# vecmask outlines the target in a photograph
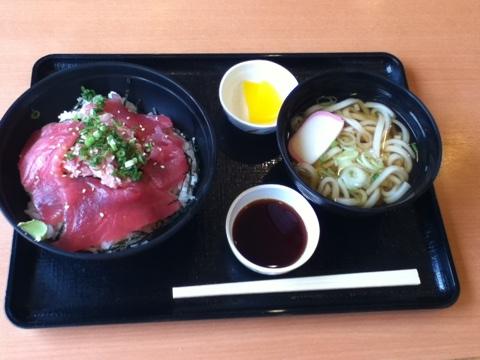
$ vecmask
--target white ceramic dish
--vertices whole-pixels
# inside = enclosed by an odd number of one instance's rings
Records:
[[[230,122],[238,128],[244,131],[255,134],[266,134],[274,132],[276,127],[276,123],[265,125],[254,124],[248,121],[248,111],[242,90],[242,83],[246,80],[256,82],[267,81],[275,88],[283,101],[288,95],[298,84],[298,82],[291,72],[282,66],[274,62],[266,60],[251,60],[236,64],[225,73],[221,81],[219,88],[219,98],[222,106]]]
[[[318,219],[313,209],[307,200],[296,191],[286,186],[274,184],[266,184],[250,188],[241,193],[232,203],[227,214],[226,223],[226,232],[229,245],[236,258],[246,267],[256,272],[267,275],[276,275],[283,274],[298,268],[307,262],[314,253],[319,241],[320,229]],[[262,199],[273,199],[281,201],[292,207],[300,216],[304,223],[307,234],[307,240],[305,248],[301,256],[292,264],[285,267],[275,268],[271,268],[258,265],[252,262],[242,255],[235,245],[233,237],[233,225],[236,217],[244,207],[253,202]]]

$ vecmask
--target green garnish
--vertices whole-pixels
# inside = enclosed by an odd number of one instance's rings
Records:
[[[95,140],[96,140],[94,136],[91,136],[87,137],[84,141],[84,143],[87,148],[92,147],[92,146],[95,142]],[[84,154],[87,155],[87,153]]]
[[[48,225],[43,222],[39,220],[34,219],[32,220],[18,223],[18,226],[24,231],[30,235],[37,241],[41,241],[45,239],[48,232]]]
[[[74,153],[69,152],[64,155],[67,160],[72,160],[77,157],[73,154]]]
[[[88,89],[83,86],[81,86],[81,97],[84,101],[93,103],[95,105],[95,109],[93,111],[94,114],[97,114],[103,111],[104,106],[106,100],[104,96],[97,94],[96,93],[93,89]]]
[[[80,159],[89,162],[90,165],[95,167],[100,165],[109,155],[113,155],[117,164],[117,170],[116,175],[122,178],[130,178],[133,180],[139,180],[141,176],[139,168],[146,160],[142,152],[142,148],[137,139],[133,137],[127,140],[119,135],[119,127],[115,124],[107,126],[102,123],[97,114],[86,118],[83,122],[85,126],[80,133],[79,143],[84,145],[80,151]]]
[[[153,147],[153,143],[147,142],[149,143],[145,143],[144,146],[145,151],[150,152],[152,151]]]
[[[133,166],[137,163],[137,159],[135,158],[129,160],[124,163],[125,168],[127,168],[127,169],[132,167]]]
[[[85,101],[89,102],[93,101],[92,100],[96,95],[95,91],[92,89],[88,89],[83,86],[81,86],[81,96]]]
[[[32,120],[36,120],[40,118],[40,111],[36,110],[32,110],[31,112],[31,116],[30,116]]]
[[[107,137],[107,141],[112,150],[115,151],[118,149],[116,142],[113,136],[109,135]]]
[[[72,119],[75,120],[80,120],[82,119],[82,115],[78,113],[77,113],[73,115]]]
[[[336,175],[334,171],[330,168],[324,169],[325,168],[321,168],[317,170],[321,178],[330,177],[335,177]]]
[[[146,152],[150,152],[153,146],[152,144],[148,143],[143,147],[133,135],[127,138],[120,135],[123,129],[122,125],[117,121],[113,120],[110,125],[105,123],[100,120],[100,115],[103,110],[105,102],[105,97],[96,94],[94,90],[87,89],[82,87],[82,98],[86,101],[95,104],[95,110],[89,115],[84,116],[81,120],[84,126],[77,141],[77,153],[73,153],[71,149],[65,156],[69,160],[79,157],[79,159],[89,163],[93,167],[98,167],[110,156],[114,157],[116,167],[114,175],[124,179],[130,179],[134,181],[140,180],[143,174],[140,167],[146,163]]]
[[[344,149],[340,154],[336,156],[335,161],[335,165],[340,169],[347,167],[352,164],[354,160],[358,157],[359,153],[359,152],[353,149]]]
[[[411,143],[410,145],[414,153],[415,153],[416,158],[417,162],[419,157],[418,154],[418,149],[416,143]]]
[[[99,108],[103,110],[103,109],[105,102],[105,97],[104,97],[101,95],[95,95],[92,99],[92,103],[95,104],[97,109],[99,109]]]

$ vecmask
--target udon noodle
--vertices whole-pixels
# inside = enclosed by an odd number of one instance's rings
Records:
[[[301,162],[296,164],[296,169],[299,174],[310,186],[323,195],[341,204],[368,208],[380,205],[384,203],[389,204],[397,201],[410,189],[409,174],[417,157],[416,144],[411,144],[410,134],[407,128],[396,117],[392,110],[383,104],[372,102],[364,102],[355,98],[349,98],[338,103],[333,99],[313,105],[302,114],[294,117],[291,124],[294,133],[311,114],[319,110],[331,112],[342,117],[345,122],[344,127],[336,139],[317,161],[311,164]]]

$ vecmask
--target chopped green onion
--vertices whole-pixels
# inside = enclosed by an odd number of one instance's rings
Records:
[[[86,101],[92,101],[96,94],[94,90],[85,88],[84,86],[81,86],[81,97]]]
[[[127,168],[127,169],[132,167],[133,166],[137,163],[137,158],[134,158],[129,160],[124,163],[125,168]]]
[[[39,119],[40,115],[40,111],[36,110],[32,110],[30,117],[33,120]]]
[[[345,149],[344,151],[335,157],[335,163],[339,170],[340,170],[351,165],[356,158],[357,158],[359,154],[358,151],[351,149]]]
[[[96,108],[102,110],[104,110],[103,109],[105,102],[105,98],[101,95],[95,95],[91,100],[94,105],[95,103]]]
[[[65,158],[68,160],[72,160],[77,156],[71,152],[69,152],[65,154]]]
[[[382,161],[374,156],[370,151],[366,151],[368,152],[363,152],[356,160],[361,166],[370,171],[378,171],[383,169],[384,165]]]
[[[92,135],[94,135],[92,136],[96,139],[100,139],[102,135],[102,132],[98,130],[95,130]]]
[[[151,152],[153,148],[153,144],[149,142],[147,143],[145,143],[144,146],[145,151],[150,152]]]
[[[88,89],[82,86],[81,87],[81,98],[86,102],[92,103],[95,105],[95,109],[92,110],[92,113],[95,114],[102,112],[106,101],[105,97],[101,95],[97,95],[95,91],[91,89]]]
[[[410,145],[415,154],[415,155],[417,162],[419,157],[418,154],[418,149],[416,143],[411,143]]]
[[[99,166],[102,162],[102,158],[100,156],[96,156],[92,158],[89,163],[93,166],[95,167]]]
[[[95,91],[82,87],[81,101],[92,103],[96,106],[90,115],[84,115],[81,119],[84,127],[80,132],[80,138],[76,141],[79,145],[78,154],[79,158],[94,167],[101,165],[109,156],[116,160],[113,163],[115,176],[122,178],[128,178],[134,181],[140,180],[143,174],[139,168],[147,162],[146,152],[153,148],[153,144],[147,143],[142,146],[134,136],[128,139],[121,136],[120,132],[125,125],[120,124],[117,120],[113,119],[111,123],[107,124],[101,121],[99,116],[103,110],[105,104],[106,98],[101,95],[97,95]],[[72,159],[76,156],[70,153],[66,157]]]
[[[93,136],[91,136],[85,139],[85,145],[86,147],[90,147],[94,144],[95,140],[95,137]]]
[[[141,178],[143,174],[143,172],[139,170],[138,170],[131,175],[131,179],[134,181],[139,181]]]
[[[110,135],[108,136],[107,137],[107,141],[110,147],[111,147],[113,151],[117,150],[117,146],[114,138],[112,138],[114,137]]]

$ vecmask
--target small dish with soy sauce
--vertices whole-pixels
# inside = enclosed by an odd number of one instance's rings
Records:
[[[226,231],[229,245],[236,258],[245,266],[251,270],[266,275],[276,275],[283,274],[298,268],[307,262],[314,253],[318,243],[320,234],[320,229],[318,220],[314,210],[305,198],[296,191],[286,186],[274,184],[266,184],[249,188],[242,193],[232,202],[226,218]]]

